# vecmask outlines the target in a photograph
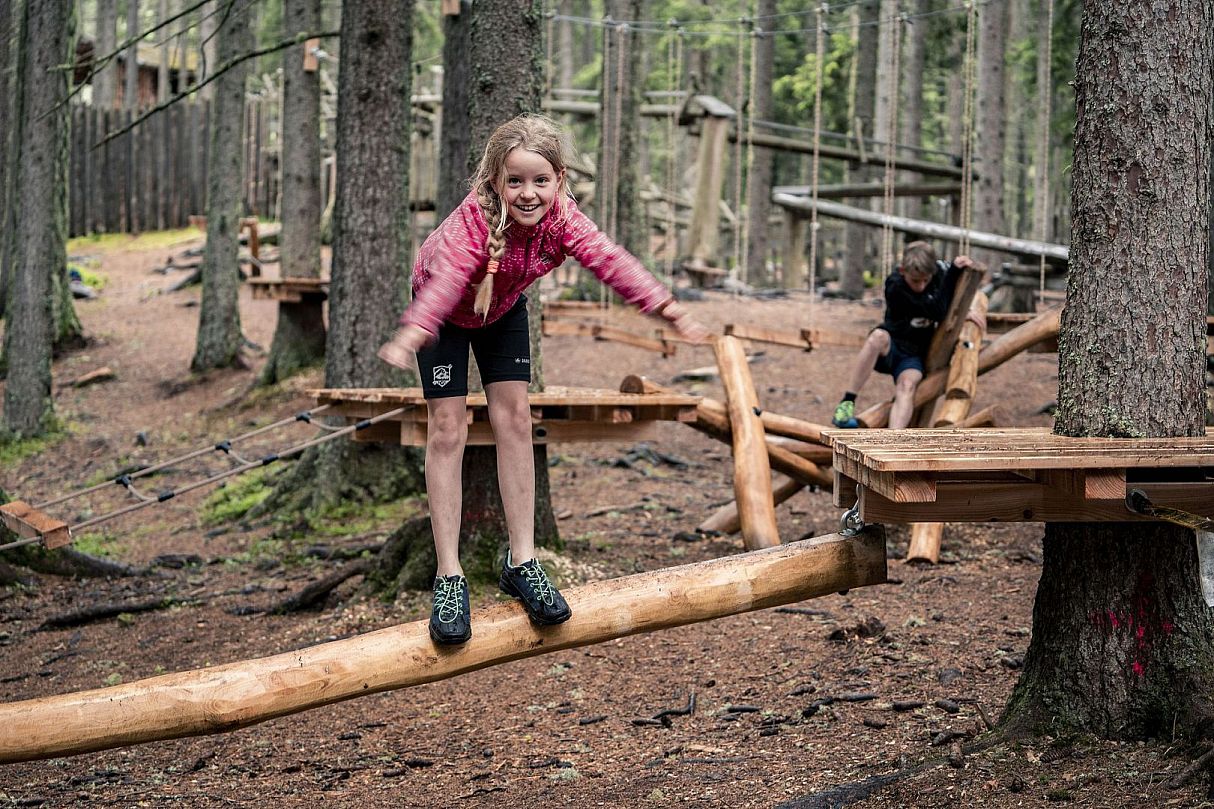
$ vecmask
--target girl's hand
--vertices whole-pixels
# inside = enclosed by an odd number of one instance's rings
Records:
[[[672,300],[661,309],[661,316],[669,322],[687,342],[700,344],[709,342],[712,337],[711,332],[704,326],[692,317],[682,305]]]
[[[397,330],[390,341],[382,346],[376,354],[385,362],[395,367],[405,370],[413,370],[415,366],[415,353],[425,345],[431,336],[426,331],[415,325],[410,325]]]

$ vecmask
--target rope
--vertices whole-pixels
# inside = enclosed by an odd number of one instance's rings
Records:
[[[757,90],[757,70],[756,47],[763,30],[757,26],[752,30],[750,56],[750,72],[747,104],[746,153],[746,181],[748,200],[752,179],[752,174],[755,155],[754,148],[754,107]],[[742,223],[742,240],[740,253],[747,278],[749,274],[749,250],[753,212],[748,207],[745,218]],[[766,280],[766,256],[761,256],[758,271],[760,279]],[[766,222],[758,223],[758,227],[766,227]]]
[[[286,424],[298,421],[311,422],[313,416],[331,408],[333,405],[326,404],[309,411],[304,411],[294,416],[283,419],[263,427],[220,442],[215,445],[195,450],[188,453],[113,479],[31,506],[35,509],[41,510],[116,484],[123,485],[123,479],[131,480],[148,475],[174,465],[217,451],[223,451],[220,444],[242,441],[273,430]]]
[[[667,135],[670,152],[667,163],[667,227],[665,251],[666,286],[673,288],[674,282],[674,265],[678,248],[677,221],[677,162],[678,150],[675,143],[678,113],[673,104],[668,118]],[[672,19],[669,23],[676,33],[668,39],[668,67],[669,71],[667,89],[673,95],[681,77],[682,42],[677,20]]]
[[[1054,0],[1047,0],[1046,33],[1044,44],[1044,58],[1038,70],[1038,91],[1042,105],[1038,145],[1038,180],[1036,192],[1037,216],[1036,230],[1038,240],[1044,243],[1047,239],[1050,159],[1049,153],[1052,92],[1051,76],[1052,60],[1052,41],[1054,6]],[[1044,294],[1046,286],[1046,259],[1044,253],[1040,256],[1039,279],[1040,291]]]
[[[900,14],[888,21],[893,28],[891,33],[892,39],[890,62],[886,67],[889,74],[889,119],[887,123],[883,197],[884,212],[888,218],[893,216],[895,173],[895,147],[899,106],[899,82],[901,35],[904,16]],[[882,228],[882,258],[881,263],[883,284],[887,277],[893,262],[894,244],[894,231],[891,220],[887,219]]]
[[[744,150],[742,134],[741,118],[745,113],[746,100],[744,94],[746,90],[744,65],[745,53],[745,32],[739,31],[737,37],[736,101],[737,107],[735,122],[739,136],[736,140],[734,152],[734,208],[733,236],[734,270],[735,276],[745,284],[747,273],[741,255],[742,184],[743,180],[742,165]],[[735,288],[735,295],[740,293],[740,288]]]
[[[974,49],[977,8],[976,3],[967,0],[966,48],[963,66],[964,103],[963,122],[963,174],[961,184],[961,198],[960,223],[964,231],[960,243],[960,252],[964,254],[969,252],[970,243],[969,232],[971,225],[973,140],[974,134],[974,90],[975,78]]]
[[[167,500],[258,467],[266,466],[281,459],[296,455],[311,447],[322,444],[347,434],[365,429],[375,424],[398,415],[408,410],[411,406],[404,406],[359,422],[332,433],[298,444],[280,452],[268,455],[198,481],[185,485],[178,489],[165,491],[155,497],[151,497],[132,491],[137,497],[145,498],[136,503],[70,526],[68,530],[72,534],[89,527]],[[0,545],[0,551],[40,542],[42,537],[36,536]]]
[[[821,134],[822,83],[824,79],[825,31],[823,17],[829,7],[823,2],[817,9],[816,14],[817,27],[815,56],[816,62],[814,129],[811,178],[811,196],[813,204],[811,214],[810,233],[809,286],[810,296],[808,317],[811,328],[815,323],[816,269],[819,225],[817,208],[819,185]]]

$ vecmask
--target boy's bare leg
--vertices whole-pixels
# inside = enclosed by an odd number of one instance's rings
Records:
[[[889,351],[891,339],[889,333],[882,329],[878,328],[872,331],[859,351],[853,371],[848,390],[855,393],[859,393],[871,374],[877,359]]]
[[[534,558],[534,532],[535,480],[530,408],[527,393],[528,383],[523,381],[503,381],[485,385],[490,420],[496,442],[499,486],[509,534],[511,563],[517,565]]]
[[[450,397],[427,400],[428,416],[427,448],[425,466],[429,508],[437,559],[437,576],[463,575],[458,551],[462,497],[462,460],[467,437],[466,408],[466,397]]]
[[[908,368],[899,375],[896,381],[896,388],[894,402],[890,412],[888,427],[892,429],[902,429],[908,426],[914,411],[914,400],[917,387],[923,377],[923,373],[916,368]]]

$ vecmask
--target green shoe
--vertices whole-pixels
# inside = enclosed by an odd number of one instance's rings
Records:
[[[854,416],[855,410],[855,401],[845,400],[839,403],[836,408],[832,420],[832,424],[837,427],[850,429],[859,427],[859,423]]]

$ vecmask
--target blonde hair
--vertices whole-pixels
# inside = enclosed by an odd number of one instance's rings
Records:
[[[505,231],[509,223],[508,211],[500,192],[508,179],[505,165],[508,155],[519,147],[535,153],[548,161],[559,177],[554,202],[559,214],[564,214],[564,177],[569,151],[566,135],[559,125],[545,116],[533,114],[521,115],[498,127],[489,137],[477,171],[471,180],[471,185],[490,230],[488,240],[489,263],[486,276],[478,287],[473,311],[486,319],[492,300],[494,275],[505,250]]]

